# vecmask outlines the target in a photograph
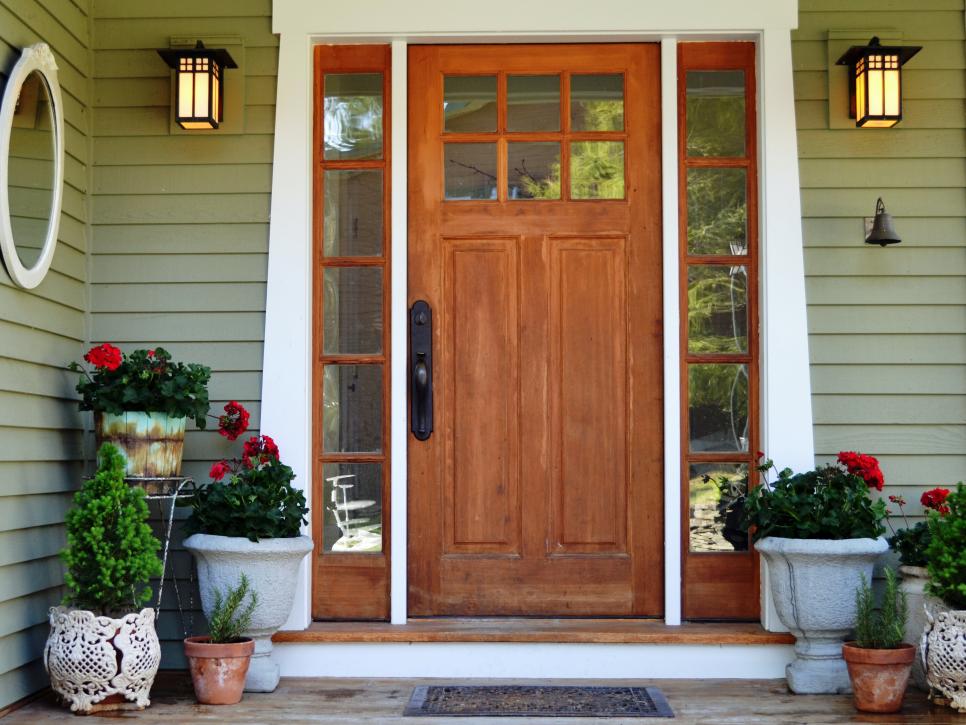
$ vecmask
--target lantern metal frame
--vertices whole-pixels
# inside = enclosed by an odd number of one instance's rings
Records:
[[[889,128],[902,121],[902,66],[923,48],[919,46],[882,46],[878,37],[873,36],[867,45],[850,47],[836,62],[837,65],[844,65],[849,67],[850,118],[856,119],[856,127],[870,127]],[[885,114],[885,102],[882,114],[870,114],[869,109],[870,97],[868,82],[869,70],[894,71],[898,74],[896,86],[898,106],[896,114]],[[857,108],[857,86],[860,82],[865,84],[863,96],[865,100],[864,109]],[[887,126],[883,122],[889,122]]]
[[[206,48],[200,39],[193,48],[180,48],[158,49],[158,54],[175,71],[176,77],[174,98],[176,122],[185,130],[216,130],[223,121],[225,80],[223,70],[239,67],[227,50],[223,48]],[[198,72],[207,74],[207,114],[183,115],[179,112],[182,83],[186,81],[189,75],[193,78]],[[194,98],[195,87],[192,87],[192,106],[195,107]]]

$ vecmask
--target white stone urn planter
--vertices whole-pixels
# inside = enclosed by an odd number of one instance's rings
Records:
[[[943,698],[948,700],[949,706],[962,713],[966,713],[966,610],[950,610],[943,603],[933,607],[927,606],[925,615],[927,624],[920,643],[920,652],[926,671],[926,677],[931,700],[935,702]]]
[[[871,583],[874,564],[878,557],[889,549],[885,539],[796,539],[776,537],[767,537],[754,544],[768,566],[772,596],[780,619],[796,638],[795,651],[796,659],[785,668],[788,687],[797,694],[819,694],[850,693],[851,688],[847,667],[842,657],[842,642],[855,626],[855,594],[863,575]]]
[[[272,657],[272,636],[287,620],[293,605],[299,564],[313,548],[312,538],[306,536],[268,539],[253,542],[243,537],[228,537],[198,533],[184,539],[184,545],[196,558],[203,611],[208,618],[212,610],[216,591],[226,591],[238,585],[242,572],[247,575],[259,600],[249,628],[241,634],[255,640],[255,649],[246,679],[245,690],[251,692],[271,692],[276,689],[279,679],[279,667]]]
[[[935,607],[939,600],[926,594],[925,589],[929,581],[928,571],[925,567],[902,565],[898,567],[902,578],[900,588],[906,595],[908,610],[905,635],[903,641],[917,648],[917,655],[914,661],[911,676],[912,683],[921,690],[928,690],[926,675],[922,659],[919,653],[920,643],[927,624],[926,613],[926,607]]]
[[[87,714],[95,710],[122,709],[131,705],[141,710],[150,705],[149,693],[160,664],[161,650],[155,627],[155,611],[149,608],[117,618],[95,615],[92,611],[54,607],[49,610],[50,631],[44,653],[44,665],[50,677],[52,689],[66,701],[73,712]]]

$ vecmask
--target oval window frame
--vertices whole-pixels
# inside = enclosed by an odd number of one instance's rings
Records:
[[[0,249],[8,275],[17,286],[27,289],[35,288],[42,282],[50,268],[56,247],[63,199],[64,155],[64,133],[63,102],[57,73],[58,69],[51,49],[45,42],[23,48],[20,58],[9,73],[0,108]],[[54,171],[50,215],[43,247],[34,265],[28,268],[22,263],[17,250],[11,223],[8,178],[8,159],[14,112],[23,84],[31,73],[36,71],[46,84],[53,117],[52,130],[54,134]]]

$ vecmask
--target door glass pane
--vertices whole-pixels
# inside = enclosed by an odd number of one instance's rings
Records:
[[[324,160],[381,158],[383,145],[383,75],[379,73],[348,73],[344,74],[325,74],[324,80]]]
[[[744,72],[739,70],[725,71],[687,71],[686,78],[687,155],[694,156],[740,157],[745,155],[745,85]]]
[[[382,365],[326,365],[323,374],[323,448],[326,453],[356,452],[373,453],[382,451],[383,403]]]
[[[570,175],[571,199],[624,199],[625,183],[624,160],[624,143],[619,141],[590,141],[588,142],[571,142],[570,147]]]
[[[560,78],[556,75],[545,76],[531,75],[510,75],[507,79],[507,130],[512,132],[535,131],[560,131]]]
[[[383,271],[381,267],[326,267],[323,276],[323,349],[325,354],[381,354],[383,331],[382,313],[383,297]]]
[[[747,254],[746,170],[742,168],[693,168],[688,170],[687,177],[688,253],[696,255],[707,254]]]
[[[690,450],[694,452],[715,451],[746,451],[748,447],[748,370],[746,364],[717,363],[689,364],[688,373],[690,441]]]
[[[746,352],[748,347],[747,328],[747,268],[743,266],[691,265],[688,269],[688,351],[694,353],[737,353]]]
[[[323,550],[331,552],[377,553],[382,551],[382,463],[324,463],[323,468],[323,503],[324,507],[323,530]]]
[[[497,156],[495,143],[468,143],[464,144],[446,143],[444,150],[445,200],[497,199]]]
[[[495,132],[497,123],[497,76],[444,76],[444,131],[450,132],[474,133],[472,132]]]
[[[744,497],[747,491],[747,464],[731,463],[698,463],[689,465],[689,549],[693,552],[716,552],[747,551],[749,547],[748,534],[740,529],[740,524],[744,510]]]
[[[383,171],[379,169],[362,169],[358,170],[326,170],[323,177],[324,201],[323,252],[326,257],[339,256],[381,256],[383,244]]]
[[[624,109],[624,82],[623,74],[571,75],[571,131],[621,131],[624,127],[623,113]]]
[[[560,144],[554,142],[528,143],[524,142],[512,143],[508,143],[508,199],[560,199]]]

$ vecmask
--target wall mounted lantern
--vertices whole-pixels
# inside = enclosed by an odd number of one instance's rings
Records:
[[[898,244],[901,240],[894,228],[893,221],[891,215],[886,212],[883,201],[880,197],[877,201],[875,215],[872,220],[871,227],[865,238],[866,244],[878,244],[883,247],[887,245]]]
[[[850,118],[856,118],[856,127],[870,127],[887,128],[895,125],[902,119],[901,67],[920,50],[921,46],[881,46],[879,37],[872,37],[867,46],[853,46],[837,60],[837,64],[850,67],[849,87],[850,91]]]
[[[176,73],[176,99],[175,120],[183,129],[217,129],[222,120],[224,88],[223,69],[238,67],[226,49],[209,49],[199,40],[193,49],[161,49],[157,52]]]

